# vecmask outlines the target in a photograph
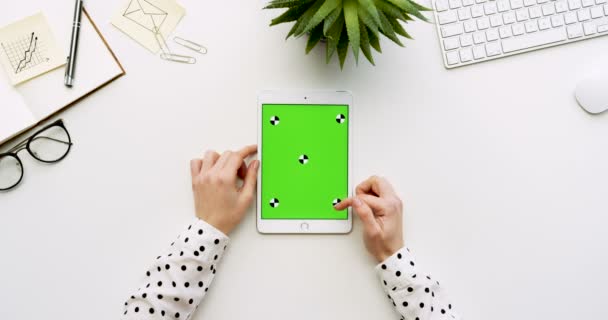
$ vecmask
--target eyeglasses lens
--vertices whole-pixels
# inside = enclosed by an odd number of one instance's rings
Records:
[[[34,157],[43,161],[50,161],[50,162],[59,160],[67,154],[71,146],[69,136],[66,130],[60,126],[53,126],[39,133],[35,136],[32,139],[29,146]]]
[[[15,157],[11,156],[0,156],[0,190],[5,190],[10,188],[17,184],[20,180],[22,176],[23,170],[21,166],[19,161]]]

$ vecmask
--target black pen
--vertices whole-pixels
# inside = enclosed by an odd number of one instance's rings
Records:
[[[67,59],[67,64],[65,76],[64,83],[67,87],[72,87],[74,79],[76,59],[81,24],[83,5],[83,0],[76,0],[73,22],[72,29],[72,34],[70,42],[70,48],[69,55]]]

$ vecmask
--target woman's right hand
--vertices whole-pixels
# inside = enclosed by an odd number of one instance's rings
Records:
[[[403,235],[402,211],[403,211],[402,201],[396,194],[389,182],[385,179],[377,176],[372,176],[357,186],[355,192],[355,196],[346,199],[335,206],[335,210],[343,210],[351,206],[364,225],[364,242],[367,249],[370,254],[375,257],[378,262],[382,262],[392,255],[404,246]]]

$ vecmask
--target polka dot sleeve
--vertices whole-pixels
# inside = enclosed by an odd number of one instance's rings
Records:
[[[218,264],[229,241],[228,237],[221,232],[205,222],[198,219],[178,236],[176,240],[163,255],[157,257],[153,265],[145,272],[139,288],[124,304],[122,319],[189,319],[207,292],[216,272]]]
[[[382,282],[384,290],[398,313],[401,315],[401,319],[414,320],[431,320],[454,319],[461,319],[455,312],[453,306],[445,294],[443,289],[437,281],[427,274],[420,273],[417,269],[416,264],[408,248],[403,248],[376,267],[377,272]]]

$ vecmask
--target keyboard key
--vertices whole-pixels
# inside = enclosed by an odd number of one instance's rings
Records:
[[[456,9],[462,6],[461,0],[447,0],[449,1],[449,5],[451,9]]]
[[[464,25],[464,31],[468,33],[471,32],[476,31],[476,22],[473,20],[469,20],[465,21],[463,25]]]
[[[490,16],[490,23],[491,27],[496,27],[502,25],[502,19],[500,15],[494,15]]]
[[[565,21],[566,24],[570,24],[578,22],[577,17],[575,12],[569,12],[564,15]]]
[[[567,30],[568,38],[572,39],[575,38],[581,37],[583,34],[583,29],[581,25],[582,24],[574,24],[572,25],[567,27]]]
[[[465,62],[471,61],[473,58],[472,53],[472,49],[470,48],[466,48],[459,51],[460,59],[460,61],[464,63]]]
[[[487,17],[483,17],[477,20],[477,26],[478,30],[483,30],[489,28],[489,18]]]
[[[508,0],[499,0],[496,2],[497,6],[498,12],[504,12],[510,9],[510,4]]]
[[[460,43],[461,47],[467,47],[472,45],[473,43],[472,35],[470,34],[465,34],[460,36]]]
[[[516,17],[518,22],[521,22],[526,20],[530,18],[529,17],[528,10],[526,9],[521,9],[516,11]]]
[[[568,10],[568,6],[566,1],[562,0],[561,1],[557,1],[555,4],[556,12],[558,13],[562,13],[567,11]]]
[[[507,53],[521,50],[535,47],[566,40],[566,35],[562,27],[557,29],[550,29],[545,31],[529,34],[523,35],[519,37],[514,37],[502,40],[503,51]]]
[[[439,12],[445,11],[445,10],[449,9],[449,5],[448,0],[436,0],[435,3],[436,10]]]
[[[589,35],[596,33],[596,26],[595,22],[589,22],[583,24],[584,33],[586,36]]]
[[[455,11],[445,11],[447,12],[442,12],[437,14],[439,24],[441,25],[446,24],[452,23],[458,21],[457,12]]]
[[[463,30],[463,26],[460,24],[453,24],[447,26],[441,27],[441,33],[444,38],[446,37],[450,37],[450,36],[462,34]]]
[[[602,4],[608,2],[608,0],[596,0],[596,4],[599,4],[597,5]]]
[[[533,18],[538,18],[542,16],[542,12],[540,7],[538,6],[534,7],[530,7],[529,10],[529,14],[530,18],[535,19]]]
[[[531,6],[536,5],[536,0],[524,0],[524,6],[528,7]]]
[[[514,12],[510,11],[503,14],[503,20],[504,24],[510,24],[515,22],[516,20],[516,18]]]
[[[602,33],[608,31],[608,24],[603,24],[605,25],[601,25],[597,27],[597,31],[598,33]]]
[[[500,41],[494,41],[494,42],[490,42],[486,44],[486,53],[488,57],[489,57],[501,54],[502,53]]]
[[[608,17],[608,4],[605,4],[604,7],[604,11],[605,15],[607,15]]]
[[[512,25],[512,27],[513,35],[517,36],[521,35],[525,33],[525,28],[523,24],[519,23]]]
[[[450,50],[458,48],[460,45],[458,36],[454,36],[452,37],[447,38],[444,40],[444,44],[445,50]]]
[[[600,6],[595,7],[591,8],[591,17],[594,19],[598,18],[603,17],[603,8]]]
[[[512,35],[511,28],[507,26],[504,26],[499,28],[499,34],[502,39],[510,37]]]
[[[571,11],[572,10],[579,9],[581,6],[580,0],[568,0],[568,4]]]
[[[463,6],[470,6],[474,4],[476,2],[473,0],[463,0],[462,2]]]
[[[497,11],[497,6],[495,1],[491,1],[484,4],[484,11],[486,15],[490,15],[496,13]]]
[[[580,21],[585,21],[591,19],[590,10],[588,9],[582,9],[577,12],[579,22]]]
[[[473,48],[473,56],[476,61],[485,57],[485,50],[484,46],[478,46]]]
[[[537,0],[538,5],[539,4],[542,4],[550,1],[548,0]]]
[[[478,5],[479,6],[476,6],[472,7],[471,11],[472,17],[476,18],[484,15],[483,7]]]
[[[542,18],[538,20],[539,31],[540,30],[545,30],[551,28],[551,25],[550,18]]]
[[[552,15],[556,12],[555,7],[553,3],[547,3],[549,4],[544,4],[542,7],[542,12],[544,16]]]
[[[536,21],[537,20],[530,20],[532,21],[527,21],[525,24],[525,28],[527,33],[530,33],[538,31],[538,25]]]
[[[480,4],[485,2],[488,0],[476,0],[476,3]]]
[[[595,1],[593,0],[582,0],[582,7],[589,7],[593,5],[594,5]]]
[[[596,25],[596,26],[600,26],[606,24],[608,24],[608,17],[603,17],[601,18],[600,18],[593,20]]]
[[[500,39],[499,38],[498,30],[496,29],[490,29],[486,31],[486,37],[488,41],[492,41]]]
[[[469,7],[465,7],[458,9],[458,17],[460,21],[466,20],[471,18],[471,11]]]
[[[449,65],[453,65],[459,63],[459,55],[457,51],[450,51],[452,52],[447,52],[446,56],[447,64]]]
[[[480,44],[486,42],[485,33],[483,32],[480,32],[473,34],[473,40],[475,44]]]
[[[551,23],[553,27],[558,27],[563,25],[564,24],[564,20],[562,15],[556,15],[551,17]]]
[[[523,0],[510,0],[511,8],[514,9],[518,9],[523,7]]]

